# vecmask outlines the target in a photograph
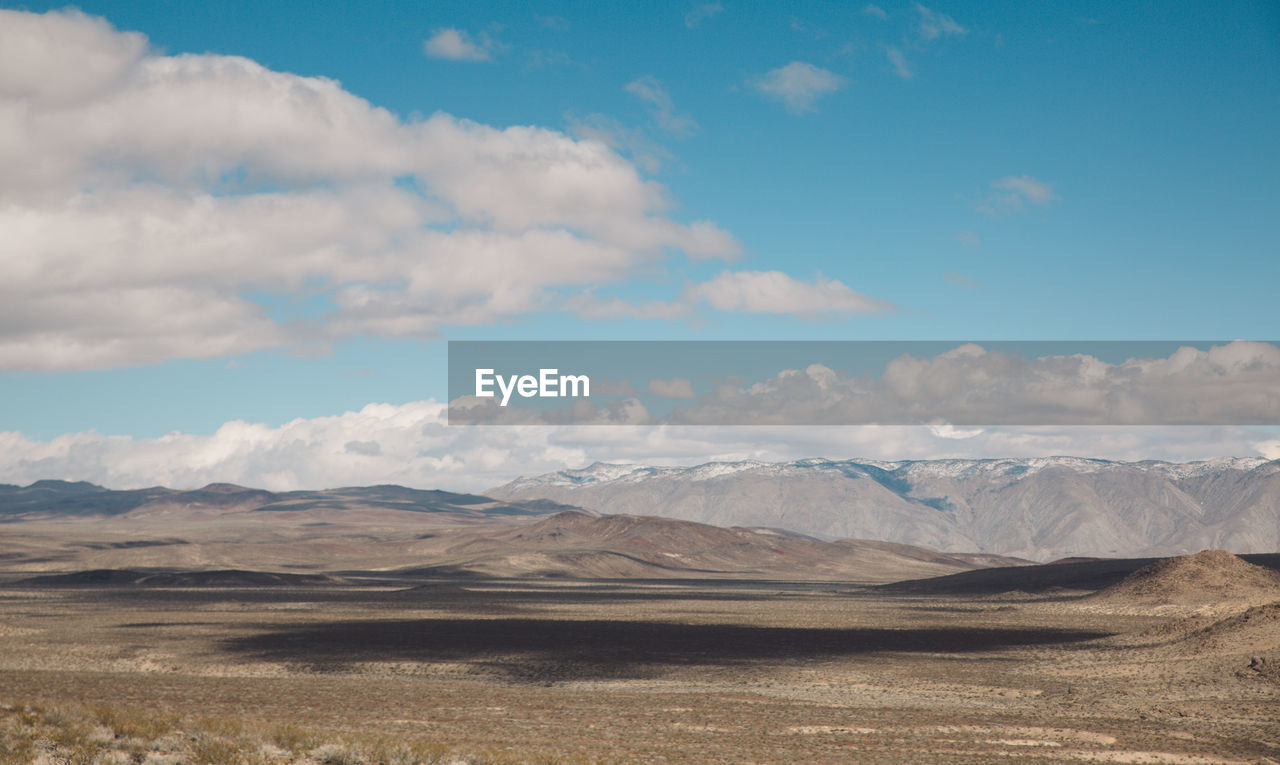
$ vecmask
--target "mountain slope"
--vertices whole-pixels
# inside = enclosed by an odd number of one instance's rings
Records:
[[[752,461],[713,463],[685,468],[602,464],[512,481],[485,493],[506,500],[548,499],[608,513],[647,513],[720,525],[776,526],[824,538],[878,539],[946,551],[980,551],[1044,560],[1073,556],[1168,556],[1217,547],[1237,552],[1280,551],[1280,461],[1236,458],[1184,464],[1055,457],[989,460],[884,461],[811,459],[775,464]]]

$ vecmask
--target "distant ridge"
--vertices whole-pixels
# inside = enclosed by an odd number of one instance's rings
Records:
[[[121,569],[99,569],[63,574],[42,575],[20,580],[22,584],[65,586],[137,585],[159,587],[243,587],[298,586],[331,584],[338,580],[326,575],[281,573],[237,570],[154,572]]]
[[[436,490],[421,490],[392,485],[341,488],[315,491],[273,492],[216,482],[194,490],[177,490],[161,487],[130,490],[111,490],[85,482],[42,480],[25,487],[0,483],[0,521],[127,515],[131,517],[194,516],[212,517],[236,512],[298,514],[320,517],[356,513],[370,514],[379,512],[448,514],[462,518],[547,515],[570,507],[553,501],[539,499],[508,501],[477,495]]]
[[[980,551],[1045,561],[1071,557],[1165,557],[1214,548],[1240,553],[1280,552],[1280,462],[1256,458],[1227,458],[1187,463],[1153,461],[1125,462],[1064,456],[1017,459],[957,459],[906,461],[806,459],[780,463],[753,461],[715,462],[689,467],[602,464],[519,479],[486,491],[486,495],[509,500],[546,499],[610,513],[646,513],[725,526],[772,526],[826,539],[850,538],[883,540],[949,552]]]
[[[743,577],[763,579],[876,582],[970,570],[980,565],[1019,565],[1022,561],[993,557],[977,563],[964,556],[955,556],[907,546],[857,540],[827,542],[769,529],[727,528],[650,516],[602,515],[579,511],[565,511],[533,522],[481,527],[436,539],[438,546],[429,552],[433,564],[400,571],[415,574],[600,578],[634,578]]]

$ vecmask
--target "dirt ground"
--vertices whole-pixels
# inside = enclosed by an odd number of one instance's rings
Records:
[[[1280,762],[1280,658],[1270,641],[1280,624],[1250,617],[1248,640],[1204,639],[1234,629],[1235,609],[1107,609],[1069,591],[1040,596],[911,596],[830,583],[438,580],[319,587],[205,588],[0,585],[0,703],[14,715],[25,705],[125,710],[134,715],[227,720],[313,731],[312,743],[327,736],[430,741],[443,762],[1263,762]],[[245,762],[374,762],[377,755],[304,753],[265,744]],[[134,746],[125,762],[180,763]]]

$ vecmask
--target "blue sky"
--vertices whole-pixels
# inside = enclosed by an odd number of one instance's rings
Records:
[[[1280,269],[1280,11],[1274,3],[721,3],[603,4],[596,3],[81,2],[78,12],[47,3],[0,3],[9,56],[0,66],[0,107],[24,116],[0,150],[20,167],[0,193],[10,208],[6,311],[0,315],[0,430],[28,445],[86,433],[150,440],[170,432],[208,436],[234,420],[267,426],[445,397],[445,339],[1163,339],[1280,339],[1274,293]],[[270,205],[297,205],[291,224]]]

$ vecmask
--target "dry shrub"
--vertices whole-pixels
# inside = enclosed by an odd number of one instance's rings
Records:
[[[111,729],[118,738],[138,739],[144,742],[151,742],[161,737],[173,729],[178,721],[167,715],[154,713],[131,707],[120,707],[101,705],[93,709],[93,715],[101,724]]]
[[[369,762],[378,765],[441,765],[454,760],[451,756],[451,749],[437,742],[424,740],[403,740],[380,737],[363,743],[361,747]]]
[[[220,737],[200,735],[191,746],[191,761],[196,765],[230,765],[244,761],[240,749],[233,741]]]
[[[323,765],[361,765],[362,762],[357,752],[346,744],[329,743],[318,747],[311,752],[311,757]]]
[[[269,741],[279,747],[292,753],[300,753],[309,751],[318,745],[314,734],[293,724],[281,724],[275,726],[269,734]]]

